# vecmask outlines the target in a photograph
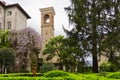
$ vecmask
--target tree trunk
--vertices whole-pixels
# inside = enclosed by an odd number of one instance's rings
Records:
[[[2,75],[5,71],[5,67],[6,66],[2,65]]]
[[[99,72],[98,69],[98,65],[97,54],[94,54],[93,57],[93,64],[92,62],[93,66],[92,69],[93,73],[98,73]]]
[[[92,69],[93,73],[98,73],[99,72],[98,69],[98,59],[97,58],[98,56],[97,53],[98,55],[97,50],[97,43],[96,38],[93,38],[93,43],[92,54],[93,64],[92,62],[93,66]],[[95,33],[94,36],[95,37],[96,37]]]
[[[27,61],[25,62],[27,62],[26,66],[26,70],[30,72],[31,72],[30,59],[30,50],[28,50],[27,55],[27,59],[26,57]],[[33,64],[35,64],[34,62]]]
[[[92,29],[93,27],[92,32],[92,42],[93,46],[92,49],[93,63],[92,62],[93,66],[92,69],[93,73],[98,73],[98,62],[97,58],[98,54],[97,56],[98,53],[97,48],[97,41],[98,37],[97,30],[97,26],[96,13],[96,9],[95,11],[96,7],[95,4],[95,0],[93,0],[92,9],[91,11],[93,12],[92,15]]]
[[[5,68],[5,74],[7,74],[7,68]]]

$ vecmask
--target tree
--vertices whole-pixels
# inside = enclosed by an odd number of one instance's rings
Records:
[[[12,44],[12,46],[16,51],[15,58],[16,56],[16,71],[31,71],[31,67],[29,66],[33,66],[31,65],[36,64],[37,66],[38,53],[39,55],[41,39],[39,33],[37,33],[34,29],[30,28],[27,28],[19,31],[12,31],[11,33],[10,40]]]
[[[2,73],[5,73],[5,69],[6,70],[12,66],[13,66],[14,62],[13,60],[14,58],[14,52],[11,48],[10,50],[11,44],[9,40],[10,31],[6,30],[7,31],[1,30],[0,31],[0,68]],[[10,60],[10,58],[11,58],[11,59]],[[13,64],[12,65],[12,63],[13,63]]]
[[[80,43],[79,40],[80,40],[78,36],[77,37],[78,33],[75,33],[74,29],[70,31],[67,31],[67,30],[63,28],[65,32],[66,32],[68,36],[65,40],[65,47],[67,48],[66,52],[67,51],[68,54],[69,52],[68,56],[70,53],[72,57],[73,55],[74,60],[71,62],[73,62],[72,66],[73,64],[75,68],[76,65],[77,71],[84,71],[86,65],[85,58],[89,56],[90,54],[88,50],[87,41],[87,39],[86,41],[84,37],[84,41],[83,39]]]
[[[47,45],[46,43],[46,48],[44,49],[43,54],[46,55],[47,53],[47,58],[45,59],[49,60],[53,59],[56,55],[58,57],[57,60],[61,65],[62,66],[60,67],[65,66],[66,71],[76,71],[76,67],[78,67],[79,63],[80,62],[84,61],[83,55],[86,56],[79,51],[78,50],[77,48],[79,48],[74,46],[74,45],[78,45],[76,43],[72,41],[71,43],[71,40],[68,38],[64,38],[64,37],[60,35],[56,37],[50,40],[50,41]],[[81,61],[78,60],[82,59],[81,60]],[[71,45],[68,44],[73,44]],[[76,54],[78,55],[75,55]]]
[[[6,48],[12,46],[10,44],[9,37],[10,31],[5,30],[7,31],[0,30],[0,48]]]
[[[106,43],[106,37],[103,35],[111,35],[116,32],[120,29],[120,15],[119,17],[120,11],[119,9],[120,5],[120,1],[118,0],[69,0],[71,1],[71,5],[70,6],[66,8],[66,10],[68,13],[69,20],[73,27],[73,28],[70,32],[72,33],[68,36],[75,34],[77,35],[74,37],[78,37],[78,43],[81,43],[83,46],[84,44],[80,42],[85,42],[85,46],[85,48],[84,48],[86,52],[90,52],[92,54],[93,64],[92,71],[96,73],[98,72],[98,55],[102,52],[100,51],[105,51],[105,49],[103,45]],[[80,47],[83,48],[83,47],[84,46]]]
[[[43,55],[46,55],[47,53],[47,57],[46,60],[50,60],[54,58],[55,56],[60,57],[56,60],[60,63],[62,63],[61,55],[64,48],[63,47],[63,42],[62,44],[63,40],[64,37],[60,35],[56,37],[53,38],[53,40],[52,38],[48,44],[47,43],[43,52]]]
[[[120,65],[120,53],[119,55],[120,47],[120,40],[119,42],[120,38],[120,28],[119,30],[115,30],[114,27],[112,31],[111,29],[111,33],[110,31],[108,35],[107,33],[107,40],[106,38],[105,42],[106,40],[105,49],[107,53],[106,56],[108,57],[108,61],[115,65],[119,68],[120,67],[119,63]],[[114,24],[116,24],[115,22]]]
[[[1,72],[3,73],[7,73],[7,70],[11,68],[9,67],[13,67],[14,66],[15,58],[14,50],[10,48],[0,48],[0,62]]]

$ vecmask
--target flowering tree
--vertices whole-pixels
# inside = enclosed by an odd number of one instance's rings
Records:
[[[29,67],[33,65],[31,64],[36,64],[37,62],[37,60],[40,48],[41,39],[39,33],[37,33],[34,29],[30,28],[28,28],[18,31],[11,31],[11,35],[10,38],[12,45],[12,46],[16,51],[16,71],[31,71],[31,67]]]

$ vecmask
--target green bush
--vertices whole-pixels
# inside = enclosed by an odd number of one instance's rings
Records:
[[[33,73],[14,73],[10,74],[0,74],[0,77],[17,77],[19,76],[22,77],[20,76],[25,77],[33,77]],[[45,75],[42,73],[37,73],[36,76],[40,76],[38,77]]]
[[[88,72],[92,72],[92,67],[90,66],[85,66],[81,68],[80,68],[78,72],[83,73]]]
[[[65,80],[61,77],[51,78],[39,77],[0,77],[0,80]],[[69,79],[68,78],[68,80],[69,80]]]
[[[105,62],[103,63],[102,63],[100,67],[100,71],[111,72],[113,72],[118,71],[118,67],[114,64],[113,64],[110,62]]]
[[[19,73],[5,74],[0,74],[0,80],[120,80],[120,72],[116,72],[112,73],[111,72],[99,73],[83,73],[85,74],[81,73],[69,73],[64,71],[58,70],[53,70],[55,71],[51,71],[44,73],[44,76],[42,72],[42,75],[41,73],[37,73],[37,76],[35,77],[32,76],[32,73]]]
[[[46,77],[64,77],[69,76],[69,73],[59,70],[53,70],[55,71],[50,71],[44,74],[43,76]]]
[[[56,70],[56,66],[55,68],[54,64],[46,63],[48,64],[44,64],[40,67],[40,71],[38,72],[42,72],[42,73],[54,70]]]
[[[120,79],[120,72],[116,72],[114,73],[110,73],[106,76],[107,78]]]

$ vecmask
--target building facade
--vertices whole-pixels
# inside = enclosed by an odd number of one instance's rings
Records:
[[[30,19],[30,17],[25,11],[19,4],[13,4],[5,5],[7,4],[3,1],[0,1],[0,29],[5,30],[19,30],[23,29],[27,27],[27,19]]]
[[[0,1],[0,30],[11,30],[16,31],[24,29],[27,27],[27,20],[31,18],[30,17],[25,11],[19,4],[13,4],[5,5],[7,4],[3,1]],[[18,66],[18,61],[16,60],[19,60],[19,63],[22,59],[23,60],[20,56],[18,57],[15,56],[15,61],[16,59],[14,69],[16,71],[22,71],[21,66],[23,69],[23,63],[22,65],[21,62]],[[28,66],[27,67],[26,71],[30,71],[30,65]]]

